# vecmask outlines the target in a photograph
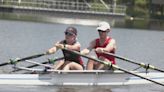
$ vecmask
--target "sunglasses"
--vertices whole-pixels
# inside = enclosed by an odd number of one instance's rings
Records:
[[[98,30],[98,32],[101,32],[104,33],[108,31]]]
[[[74,34],[67,32],[65,32],[65,35],[69,36],[73,36]]]

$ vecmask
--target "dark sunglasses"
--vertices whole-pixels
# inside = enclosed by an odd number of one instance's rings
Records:
[[[65,32],[65,35],[72,36],[73,36],[73,34],[68,32]]]
[[[106,32],[108,31],[98,30],[98,32]]]

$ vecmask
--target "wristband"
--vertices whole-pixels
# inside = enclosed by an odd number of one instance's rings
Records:
[[[66,49],[66,44],[64,44],[64,48]]]

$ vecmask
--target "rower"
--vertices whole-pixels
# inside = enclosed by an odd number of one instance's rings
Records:
[[[83,62],[80,56],[72,53],[66,50],[64,50],[64,48],[74,51],[79,51],[80,53],[80,48],[81,46],[79,42],[77,40],[77,29],[74,27],[68,27],[65,32],[65,39],[56,43],[55,42],[55,46],[49,49],[47,52],[49,54],[55,53],[58,49],[62,49],[63,54],[64,56],[64,60],[59,61],[55,66],[55,70],[59,70],[57,69],[62,70],[83,70]]]
[[[97,28],[97,30],[99,34],[99,38],[97,38],[90,42],[89,46],[85,49],[81,51],[82,52],[80,53],[85,55],[90,53],[92,49],[95,49],[95,52],[98,58],[98,59],[102,60],[106,62],[111,62],[112,64],[116,64],[115,59],[115,57],[114,56],[110,56],[103,53],[105,51],[109,52],[114,54],[116,50],[116,43],[115,39],[112,38],[108,36],[108,33],[111,31],[110,26],[108,23],[103,21],[104,22],[100,22]],[[97,70],[107,69],[108,71],[109,67],[110,66],[107,66],[98,62],[96,62],[92,60],[89,59],[87,65],[87,69],[90,70],[96,69]]]

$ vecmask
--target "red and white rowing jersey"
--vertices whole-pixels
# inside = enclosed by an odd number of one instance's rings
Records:
[[[99,47],[105,48],[110,42],[112,38],[108,37],[102,45],[101,46],[99,40],[101,39],[97,38],[96,40],[96,46],[94,47],[95,49]],[[111,64],[116,64],[115,59],[115,57],[113,56],[108,55],[103,53],[99,53],[95,52],[98,58],[101,56],[106,58],[111,62],[113,63]],[[112,51],[109,52],[115,54],[115,50],[114,48]]]

